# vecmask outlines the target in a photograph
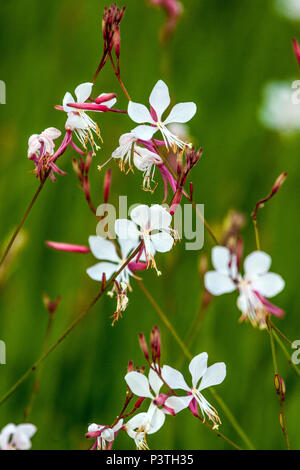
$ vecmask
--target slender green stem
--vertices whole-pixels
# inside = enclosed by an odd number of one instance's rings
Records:
[[[138,284],[162,320],[165,324],[176,341],[182,350],[185,356],[190,360],[192,359],[192,355],[184,343],[179,336],[167,317],[158,305],[154,299],[151,294],[142,282],[143,281],[138,281]],[[249,449],[254,450],[254,446],[231,412],[228,407],[214,389],[210,388],[209,390],[220,406],[223,410],[233,427]]]
[[[15,230],[6,248],[5,249],[0,261],[0,266],[2,265],[6,258],[17,236],[24,224],[30,212],[40,193],[46,181],[48,175],[46,175],[45,179],[41,182],[31,201],[28,206],[21,220]]]
[[[18,388],[40,365],[57,347],[71,332],[81,321],[87,314],[101,297],[106,290],[114,283],[114,281],[121,272],[128,264],[138,253],[142,246],[142,241],[136,249],[125,262],[124,262],[120,268],[105,285],[89,304],[74,320],[66,329],[62,335],[58,338],[54,344],[43,353],[40,357],[24,374],[0,399],[0,407]]]
[[[254,218],[253,221],[254,228],[256,241],[257,250],[260,250],[261,248],[259,234],[258,230],[258,226],[256,218]]]
[[[292,341],[289,340],[281,331],[271,320],[269,321],[271,328],[272,326],[272,329],[276,331],[289,345],[292,345]]]
[[[215,432],[216,435],[221,438],[234,448],[238,450],[244,450],[228,438],[218,430],[214,428],[210,424],[205,421],[202,420],[201,417],[198,417],[202,423],[203,424],[208,428],[214,432]]]

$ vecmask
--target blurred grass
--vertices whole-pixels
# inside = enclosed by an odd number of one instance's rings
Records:
[[[291,36],[300,37],[299,25],[287,22],[274,12],[272,1],[253,0],[246,2],[236,0],[184,1],[185,11],[175,35],[164,49],[158,41],[158,31],[163,21],[163,14],[140,0],[124,0],[127,10],[122,26],[121,65],[123,79],[134,100],[145,103],[153,86],[160,77],[167,82],[175,101],[194,100],[200,110],[189,125],[196,144],[204,147],[204,155],[194,172],[195,200],[205,204],[205,214],[211,224],[218,225],[231,208],[243,211],[248,217],[257,200],[268,192],[279,173],[288,170],[288,179],[281,191],[260,213],[258,219],[263,249],[273,256],[273,271],[283,274],[287,288],[275,301],[288,312],[280,326],[292,340],[299,339],[299,300],[298,273],[300,142],[299,137],[284,139],[262,128],[256,117],[264,82],[275,79],[297,79],[299,74],[291,47]],[[90,79],[98,63],[101,51],[100,19],[105,2],[93,0],[22,1],[1,3],[0,11],[1,79],[7,83],[7,104],[1,106],[0,121],[1,162],[0,207],[0,239],[4,240],[20,218],[38,183],[29,172],[33,165],[26,159],[28,137],[50,126],[63,128],[65,116],[53,109],[53,104],[60,104],[65,92]],[[162,330],[164,362],[176,366],[183,354],[136,285],[123,319],[112,329],[109,317],[115,305],[109,298],[102,299],[83,323],[47,360],[38,397],[31,418],[38,428],[34,441],[34,449],[64,449],[89,448],[84,436],[89,422],[111,423],[119,411],[125,390],[124,377],[128,360],[143,363],[137,340],[138,331],[149,332],[156,323]],[[51,252],[43,243],[48,239],[84,244],[95,231],[95,220],[88,211],[71,166],[72,154],[70,150],[59,163],[69,176],[47,183],[26,225],[27,242],[15,263],[15,269],[0,295],[0,338],[7,343],[7,365],[1,367],[0,393],[4,393],[39,355],[47,322],[41,298],[43,291],[54,297],[61,293],[63,299],[56,316],[53,332],[54,340],[100,287],[86,276],[85,269],[94,263],[93,257]],[[237,321],[239,313],[235,305],[236,294],[216,298],[206,314],[192,352],[208,351],[210,362],[225,361],[229,375],[218,391],[238,418],[258,449],[282,449],[283,441],[278,422],[278,402],[274,391],[271,354],[267,335]],[[210,253],[211,242],[208,235],[202,252],[184,251],[184,242],[177,245],[169,255],[158,255],[157,260],[164,275],[158,279],[153,271],[144,274],[145,283],[182,336],[186,334],[197,310],[203,288],[197,268],[200,252]],[[187,413],[180,413],[175,420],[170,418],[159,432],[148,439],[151,449],[222,449],[227,445]],[[98,120],[105,141],[93,162],[93,168],[107,159],[118,144],[119,135],[131,129],[132,122],[124,115],[101,115]],[[299,402],[299,383],[284,360],[280,358],[280,371],[287,384],[286,408],[291,448],[300,448],[298,428]],[[161,201],[162,190],[158,189],[153,198],[140,190],[141,174],[125,176],[114,166],[111,202],[117,204],[118,194],[128,195],[129,203]],[[21,422],[32,384],[32,378],[0,409],[0,429],[9,422]],[[97,92],[118,92],[118,106],[125,109],[127,103],[108,64],[97,80]],[[101,203],[103,175],[94,170],[92,177],[93,198]],[[255,250],[255,242],[250,217],[244,231],[246,253]],[[222,432],[238,442],[237,436],[220,411],[223,421]],[[116,448],[133,448],[133,444],[126,435],[117,439]]]

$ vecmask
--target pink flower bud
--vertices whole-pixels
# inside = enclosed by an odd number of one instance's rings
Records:
[[[59,305],[61,301],[61,296],[59,296],[55,299],[52,301],[47,294],[43,294],[43,302],[50,316],[53,317],[53,316]]]
[[[149,358],[149,356],[148,347],[144,336],[141,332],[139,335],[139,341],[141,349],[147,361]]]
[[[105,175],[104,182],[104,203],[106,203],[108,202],[110,189],[111,183],[111,169],[108,169]]]
[[[300,46],[297,40],[295,38],[291,41],[293,42],[293,46],[296,57],[300,67]]]
[[[64,243],[55,242],[51,241],[46,241],[48,242],[45,242],[47,246],[56,250],[61,251],[79,253],[88,253],[91,251],[90,250],[87,246],[70,244]]]

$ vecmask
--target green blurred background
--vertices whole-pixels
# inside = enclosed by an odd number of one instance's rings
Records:
[[[184,12],[174,36],[166,46],[159,44],[158,33],[164,21],[164,14],[141,0],[124,0],[127,10],[122,24],[121,63],[123,79],[134,101],[146,102],[153,86],[160,77],[168,83],[174,101],[196,101],[199,111],[189,125],[196,145],[204,147],[204,155],[193,174],[196,201],[205,204],[205,216],[214,227],[218,227],[231,208],[241,211],[248,217],[244,232],[246,253],[255,250],[255,240],[249,215],[257,200],[268,193],[276,177],[286,169],[289,178],[280,192],[259,215],[262,248],[273,256],[272,269],[286,279],[286,288],[274,301],[288,312],[279,326],[292,340],[300,339],[298,270],[299,214],[297,197],[300,171],[300,137],[283,138],[263,128],[257,118],[263,87],[268,80],[299,79],[299,72],[291,47],[291,37],[300,37],[300,24],[288,22],[275,12],[272,1],[250,0],[184,0]],[[23,213],[38,184],[31,173],[32,164],[27,158],[27,141],[29,136],[51,126],[63,129],[65,116],[52,107],[60,103],[66,91],[73,92],[78,84],[90,80],[97,66],[102,50],[100,27],[104,2],[99,0],[17,0],[13,2],[0,2],[1,79],[7,83],[7,103],[0,108],[1,172],[0,197],[0,239],[4,243]],[[88,278],[84,270],[95,262],[92,256],[54,252],[44,246],[45,239],[86,245],[89,234],[95,234],[95,222],[78,187],[71,163],[74,154],[69,150],[58,163],[69,174],[46,184],[24,230],[25,243],[1,283],[0,302],[0,338],[7,344],[7,364],[0,366],[0,394],[4,393],[40,354],[47,323],[47,314],[42,303],[42,295],[45,291],[52,297],[62,294],[62,302],[56,314],[52,336],[53,341],[96,293],[99,285]],[[183,363],[188,377],[187,362],[178,346],[134,281],[134,291],[123,319],[112,329],[110,317],[116,302],[105,296],[82,323],[46,361],[38,395],[30,420],[39,427],[33,442],[33,449],[82,449],[90,447],[84,436],[89,422],[110,424],[122,407],[125,390],[124,378],[129,358],[141,365],[145,362],[137,342],[138,331],[147,335],[156,323],[161,329],[163,344],[163,361],[175,367]],[[273,386],[273,370],[268,334],[238,322],[239,312],[235,305],[236,297],[234,293],[215,299],[206,313],[191,353],[209,352],[209,362],[224,361],[227,365],[227,378],[218,390],[258,449],[282,449],[284,445],[278,421],[279,404]],[[177,244],[170,254],[156,256],[163,275],[159,279],[152,269],[143,276],[146,285],[184,339],[198,310],[203,289],[198,267],[200,253],[210,254],[212,243],[207,234],[202,252],[184,251],[184,243]],[[186,411],[174,418],[170,417],[158,433],[147,438],[151,449],[221,449],[229,447]],[[91,173],[93,198],[97,204],[102,202],[103,173],[96,172],[96,165],[106,161],[118,144],[119,135],[132,128],[132,122],[124,115],[97,115],[105,143],[94,159]],[[279,367],[287,387],[286,410],[291,448],[300,448],[299,423],[299,381],[279,351]],[[110,202],[117,204],[119,194],[129,196],[129,204],[161,202],[163,189],[159,188],[153,196],[140,190],[141,174],[124,176],[115,164]],[[0,429],[9,422],[21,423],[33,382],[32,376],[0,409]],[[127,103],[108,63],[96,82],[98,92],[117,92],[119,107],[125,109]],[[240,439],[217,404],[207,396],[218,409],[223,423],[221,431],[240,444]],[[116,442],[116,448],[133,449],[134,444],[125,433]]]

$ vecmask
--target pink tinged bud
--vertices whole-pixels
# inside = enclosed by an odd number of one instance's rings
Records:
[[[264,204],[270,200],[277,192],[280,188],[284,182],[287,176],[287,172],[285,172],[280,175],[279,176],[276,180],[269,195],[266,197],[258,201],[253,212],[252,211],[252,216],[253,220],[256,220],[257,213],[259,209],[264,207]]]
[[[182,188],[179,188],[176,192],[173,198],[171,204],[170,209],[169,211],[172,216],[174,215],[177,209],[180,204],[182,197]]]
[[[108,94],[104,94],[96,98],[94,101],[97,104],[101,104],[105,102],[115,98],[116,96],[116,94],[112,93],[106,93]]]
[[[300,67],[300,46],[297,40],[295,39],[293,39],[292,42],[293,42],[293,46],[296,57]]]
[[[159,361],[161,354],[161,341],[159,328],[156,326],[155,326],[152,331],[151,334],[151,344],[152,356],[153,362],[156,362],[157,358]]]
[[[280,378],[280,393],[282,401],[284,401],[285,400],[286,390],[285,382],[284,382],[283,378]]]
[[[144,336],[141,332],[139,335],[139,341],[141,349],[147,361],[149,358],[149,354],[148,347]]]
[[[239,268],[241,264],[243,253],[243,241],[240,237],[237,241],[236,252],[236,259],[237,267]]]
[[[108,169],[105,175],[104,182],[104,203],[107,203],[109,198],[110,189],[111,185],[111,169]]]
[[[128,364],[127,370],[128,372],[132,372],[134,368],[133,367],[133,362],[131,359]]]
[[[283,414],[280,411],[279,418],[279,423],[283,433],[285,433],[284,418]]]
[[[99,111],[106,112],[110,110],[107,106],[99,104],[87,103],[68,103],[67,105],[76,109],[91,111]]]
[[[88,152],[88,154],[86,158],[85,165],[85,170],[86,174],[89,172],[91,163],[92,161],[92,152],[90,152],[92,151]]]
[[[58,251],[70,252],[77,253],[89,253],[90,249],[86,246],[82,245],[78,245],[63,243],[56,242],[50,241],[46,241],[48,242],[45,242],[47,246]]]

